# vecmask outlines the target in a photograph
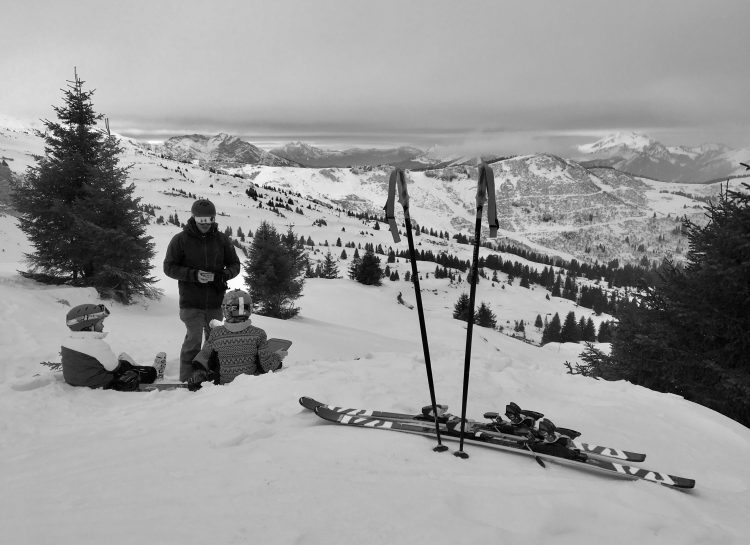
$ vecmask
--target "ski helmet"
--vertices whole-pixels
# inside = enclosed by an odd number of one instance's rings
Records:
[[[251,314],[252,300],[250,294],[242,290],[237,289],[227,292],[225,295],[222,302],[222,308],[224,313],[225,319],[229,320],[234,319],[247,319]]]
[[[101,320],[105,319],[110,313],[107,307],[102,304],[97,305],[93,304],[83,304],[72,308],[66,315],[66,325],[73,331],[81,331],[94,325]]]
[[[195,217],[216,217],[216,209],[214,204],[210,200],[206,199],[197,199],[193,204],[191,208],[191,214]]]

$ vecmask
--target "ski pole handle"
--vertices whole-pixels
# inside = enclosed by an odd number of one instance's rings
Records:
[[[406,212],[409,207],[409,198],[404,170],[397,168],[392,171],[389,181],[388,196],[387,202],[385,206],[386,216],[393,239],[396,243],[400,242],[400,237],[398,231],[398,227],[395,220],[395,195],[398,190],[398,200]]]
[[[490,237],[495,238],[499,227],[499,222],[497,217],[494,175],[492,168],[484,162],[479,165],[476,202],[477,200],[477,215],[481,214],[484,203],[488,201],[488,208],[487,213],[490,232]]]

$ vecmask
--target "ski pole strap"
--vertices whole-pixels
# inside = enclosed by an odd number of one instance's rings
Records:
[[[400,236],[398,232],[398,227],[395,218],[395,196],[397,188],[398,190],[398,200],[406,211],[409,206],[409,199],[405,175],[402,169],[397,168],[392,171],[390,176],[387,202],[385,206],[386,218],[395,243],[400,242]]]
[[[497,237],[497,231],[499,226],[499,222],[497,216],[494,177],[494,173],[490,166],[482,162],[479,166],[477,192],[477,208],[478,214],[486,199],[488,202],[488,208],[487,213],[490,232],[489,236],[493,238]]]

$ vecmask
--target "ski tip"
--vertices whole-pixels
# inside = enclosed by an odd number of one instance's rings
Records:
[[[671,484],[665,482],[661,483],[662,485],[681,490],[689,490],[694,489],[696,484],[694,479],[687,478],[670,475],[670,479],[673,480]]]
[[[338,422],[340,414],[331,410],[324,405],[320,405],[314,408],[314,412],[320,417],[326,420],[334,422]]]
[[[309,410],[314,411],[317,407],[325,405],[324,404],[312,398],[305,396],[303,396],[298,399],[300,405]]]

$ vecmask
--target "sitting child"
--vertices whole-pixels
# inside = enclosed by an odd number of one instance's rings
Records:
[[[197,389],[203,381],[208,379],[209,371],[216,371],[219,384],[227,384],[240,374],[256,375],[279,369],[282,364],[282,360],[288,353],[284,350],[270,352],[265,331],[252,325],[250,319],[252,302],[249,294],[241,290],[234,290],[226,293],[222,303],[225,322],[214,327],[198,355],[193,359],[193,372],[188,381],[189,389]],[[218,369],[212,369],[212,362],[216,362]]]
[[[73,308],[66,314],[66,322],[71,332],[70,337],[63,341],[61,350],[63,377],[67,383],[73,386],[81,386],[128,391],[137,390],[140,383],[153,383],[157,375],[156,369],[152,367],[135,365],[134,360],[124,352],[116,357],[109,345],[103,339],[108,334],[103,332],[103,321],[110,313],[105,305],[83,304]]]

